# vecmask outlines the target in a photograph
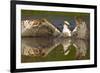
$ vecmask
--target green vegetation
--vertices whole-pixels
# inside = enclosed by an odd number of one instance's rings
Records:
[[[71,12],[62,12],[50,11],[45,11],[33,10],[22,10],[21,13],[22,11],[22,16],[26,16],[39,15],[37,16],[45,14],[46,15],[58,15],[71,16],[81,16],[79,15],[83,16],[86,16],[90,14],[88,13],[83,13]]]

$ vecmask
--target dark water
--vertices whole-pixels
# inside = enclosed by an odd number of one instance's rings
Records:
[[[36,37],[38,38],[34,37],[32,38],[22,38],[22,42],[21,57],[21,61],[22,63],[31,62],[38,62],[53,61],[62,61],[67,60],[65,61],[70,60],[85,60],[90,58],[90,53],[89,44],[87,40],[76,39],[68,38],[50,38]]]

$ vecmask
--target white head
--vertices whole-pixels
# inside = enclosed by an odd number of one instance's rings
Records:
[[[67,21],[64,21],[64,24],[69,25],[71,24]]]

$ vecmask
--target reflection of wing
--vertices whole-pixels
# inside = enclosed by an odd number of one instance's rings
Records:
[[[88,47],[87,45],[87,41],[85,40],[76,39],[75,41],[74,39],[73,45],[76,49],[76,57],[79,59],[84,56],[86,56],[87,51]]]
[[[39,19],[41,20],[38,19],[36,20],[24,20],[21,22],[22,28],[22,36],[43,36],[51,34],[52,35],[57,35],[61,32],[49,22],[45,19]]]
[[[55,47],[59,45],[59,42],[54,42],[52,38],[48,39],[50,38],[23,38],[22,41],[22,46],[23,44],[22,51],[22,55],[24,55],[31,56],[29,55],[38,56],[45,56],[49,54]]]

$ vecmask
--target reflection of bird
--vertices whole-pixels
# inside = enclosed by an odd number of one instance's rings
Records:
[[[36,37],[34,38],[24,38],[22,39],[22,43],[21,54],[27,56],[40,57],[38,56],[44,57],[48,56],[52,52],[54,53],[53,55],[55,55],[55,53],[53,51],[54,51],[54,48],[55,50],[57,46],[61,45],[64,47],[62,49],[64,50],[62,51],[57,52],[57,53],[61,52],[60,53],[62,52],[62,54],[68,56],[66,55],[72,54],[73,57],[73,54],[76,59],[81,59],[87,56],[87,52],[89,47],[87,40],[78,39],[66,38],[59,38],[61,37],[53,38],[40,38],[42,37],[38,38]],[[75,49],[75,56],[72,50]],[[74,46],[76,48],[70,48],[70,46]]]
[[[61,42],[62,46],[63,44],[64,55],[68,55],[70,51],[69,47],[71,44],[71,39],[69,38],[65,39],[64,38]]]
[[[38,19],[34,20],[24,20],[21,22],[22,26],[22,36],[35,36],[39,35],[40,36],[44,36],[50,34],[53,36],[57,36],[61,35],[65,37],[70,36],[71,36],[71,32],[69,28],[68,28],[70,24],[66,21],[64,21],[63,29],[62,32],[59,30],[61,29],[59,29],[48,21],[46,20],[48,19]],[[58,24],[58,26],[59,26],[59,25]]]

